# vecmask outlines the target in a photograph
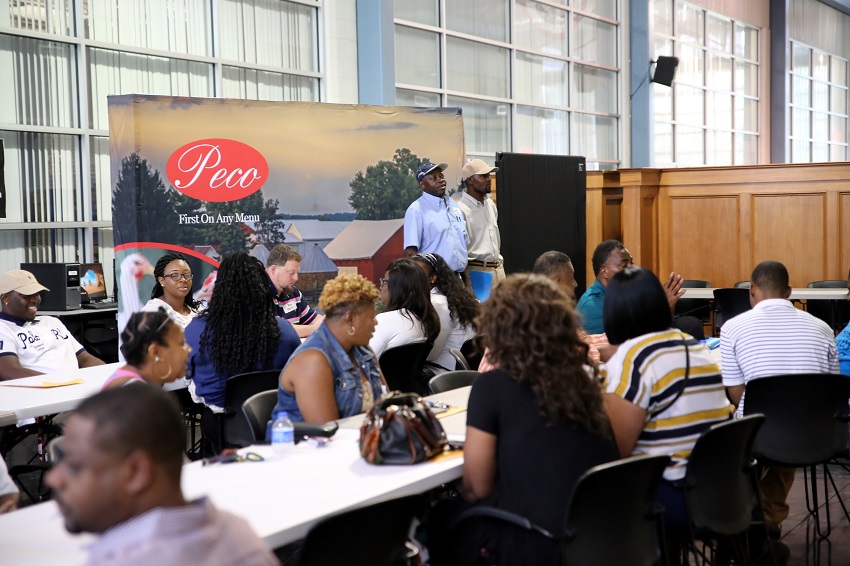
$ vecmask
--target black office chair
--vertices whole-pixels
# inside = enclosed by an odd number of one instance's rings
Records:
[[[220,453],[222,449],[231,446],[243,447],[252,444],[254,437],[254,433],[242,411],[242,405],[245,400],[258,393],[265,391],[277,391],[280,370],[265,370],[240,374],[230,377],[226,383],[224,409],[224,413],[213,413],[207,408],[202,418],[202,429],[212,445]],[[214,415],[217,428],[217,438],[210,438],[214,434],[210,432],[216,429],[205,425],[205,421]]]
[[[93,355],[107,363],[114,363],[119,361],[118,331],[116,322],[106,322],[100,321],[97,323],[91,323],[84,326],[82,337],[82,343],[87,350]]]
[[[729,541],[736,564],[744,564],[748,559],[746,532],[752,523],[754,515],[760,518],[767,541],[767,530],[763,520],[754,471],[755,463],[752,457],[752,447],[757,432],[764,422],[764,415],[754,414],[746,417],[716,424],[703,432],[695,444],[688,461],[684,485],[691,530],[689,534],[692,541],[700,540],[707,545],[724,538]],[[702,552],[703,559],[707,559],[706,553]],[[696,544],[691,549],[696,552]]]
[[[714,333],[716,337],[720,331],[724,323],[728,320],[738,315],[751,309],[749,293],[749,289],[741,288],[723,288],[713,290],[715,311],[714,320]]]
[[[434,394],[461,388],[467,386],[471,386],[476,377],[480,375],[477,371],[465,370],[459,370],[440,374],[430,379],[429,384],[430,391]]]
[[[497,520],[549,539],[560,541],[563,565],[587,564],[612,565],[616,564],[649,565],[660,563],[662,553],[659,538],[659,522],[663,509],[655,501],[656,490],[664,470],[671,460],[668,456],[640,455],[593,467],[579,479],[567,508],[564,533],[553,533],[517,514],[493,507],[477,506],[461,514],[451,527],[453,531],[468,520]]]
[[[685,297],[679,299],[676,303],[674,311],[674,316],[690,316],[698,318],[704,324],[710,323],[711,319],[711,301],[708,299],[688,299],[686,293]],[[683,280],[682,288],[711,288],[710,282],[702,280]]]
[[[424,503],[420,496],[411,496],[384,502],[347,512],[322,520],[309,531],[302,547],[298,566],[323,566],[343,563],[347,566],[390,566],[403,563],[407,550],[405,545],[414,515]]]
[[[417,393],[421,395],[429,394],[426,382],[422,375],[426,359],[432,347],[431,342],[417,342],[391,348],[383,352],[379,358],[379,364],[389,389]]]
[[[473,370],[477,370],[480,365],[484,352],[484,348],[480,336],[476,336],[464,342],[460,350],[467,362],[469,369]]]
[[[250,397],[243,402],[241,409],[250,429],[252,436],[252,444],[265,444],[266,428],[272,416],[273,411],[278,399],[277,390],[260,392]],[[338,423],[332,422],[324,424],[297,422],[293,423],[295,438],[295,444],[306,438],[315,436],[326,437],[333,436],[338,429]]]
[[[806,301],[806,308],[807,312],[829,324],[833,331],[840,331],[847,325],[850,320],[850,303],[846,300],[814,300],[810,299]],[[809,288],[818,288],[845,289],[849,286],[847,280],[825,280],[821,281],[810,282],[807,286]]]
[[[466,359],[462,353],[459,349],[450,349],[451,354],[455,360],[455,367],[454,369],[458,371],[463,370],[469,370],[473,368],[470,368]]]
[[[267,424],[271,417],[272,412],[278,401],[277,390],[259,392],[245,400],[242,405],[242,411],[247,421],[252,434],[252,443],[262,443],[265,441]]]
[[[850,517],[827,464],[838,455],[848,453],[848,399],[850,395],[850,375],[812,373],[774,376],[750,380],[745,387],[744,414],[763,413],[767,419],[754,440],[753,451],[760,464],[773,464],[791,467],[803,467],[806,474],[806,498],[809,514],[815,518],[816,530],[820,538],[828,538],[831,528],[828,489],[830,484],[848,521]],[[823,488],[826,512],[826,531],[821,528],[817,489],[816,468],[822,464],[823,474]],[[811,485],[807,482],[811,475]]]

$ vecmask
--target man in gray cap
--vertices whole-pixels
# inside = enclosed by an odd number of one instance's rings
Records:
[[[458,205],[465,214],[470,241],[468,249],[468,258],[467,271],[479,271],[493,273],[493,285],[505,278],[503,259],[500,253],[500,235],[497,223],[498,217],[497,207],[490,196],[491,188],[491,173],[498,171],[498,167],[492,167],[480,159],[472,159],[462,169],[461,177],[467,189],[459,195]]]
[[[447,167],[446,163],[425,163],[417,169],[416,177],[423,192],[422,196],[411,204],[406,211],[404,221],[404,237],[405,255],[410,258],[420,253],[439,254],[453,271],[463,274],[467,263],[467,248],[469,239],[463,214],[454,201],[446,196],[446,183],[443,172]]]
[[[102,365],[103,361],[87,352],[62,323],[58,318],[47,316],[36,316],[41,300],[41,292],[50,291],[38,282],[31,272],[21,270],[11,270],[0,276],[0,358],[0,380],[8,380],[72,368]]]

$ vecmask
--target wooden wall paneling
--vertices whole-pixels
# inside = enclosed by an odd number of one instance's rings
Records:
[[[632,254],[635,264],[647,267],[649,269],[658,269],[652,263],[657,232],[655,227],[647,228],[642,225],[646,222],[658,221],[650,214],[645,218],[646,206],[643,199],[649,199],[653,200],[657,198],[660,173],[659,169],[629,169],[620,171],[620,179],[623,191],[622,216],[622,241]]]
[[[592,254],[598,244],[607,239],[623,240],[622,231],[623,191],[620,185],[620,176],[618,171],[588,171],[586,178],[587,187],[586,210],[586,222],[587,226],[586,241],[586,286],[591,285],[595,278],[592,268]]]
[[[749,281],[754,267],[753,258],[753,193],[738,194],[737,201],[738,212],[737,216],[738,222],[737,228],[739,233],[738,248],[738,264],[736,272],[732,274],[731,279],[727,279],[723,286],[730,286],[739,281]]]
[[[784,263],[788,270],[792,286],[804,287],[811,281],[825,279],[826,253],[826,229],[825,225],[827,200],[823,192],[813,194],[753,194],[753,215],[752,231],[753,237],[753,267],[764,260],[775,260]]]
[[[658,191],[658,187],[644,187],[641,193],[641,221],[640,225],[641,259],[640,263],[636,263],[658,274],[658,259],[659,255],[658,244],[658,216],[657,211]]]
[[[826,279],[835,279],[844,278],[834,276],[842,273],[841,264],[840,240],[841,236],[840,231],[840,194],[833,190],[824,192],[825,204],[824,227],[825,243],[826,247],[825,254],[824,274]]]
[[[715,287],[731,286],[736,280],[740,261],[738,255],[740,241],[738,196],[732,195],[711,195],[707,196],[669,198],[669,216],[661,221],[668,226],[666,241],[662,246],[667,248],[668,261],[662,264],[663,272],[658,274],[660,278],[672,271],[681,274],[687,279],[707,280]]]
[[[594,278],[591,261],[594,248],[602,239],[605,207],[604,200],[604,173],[600,171],[588,171],[586,175],[586,269],[586,286],[590,286]]]
[[[836,279],[850,278],[848,272],[850,269],[850,241],[846,240],[850,237],[850,192],[841,192],[839,195],[839,222],[837,232],[831,235],[838,240],[840,259],[839,271],[833,276]]]

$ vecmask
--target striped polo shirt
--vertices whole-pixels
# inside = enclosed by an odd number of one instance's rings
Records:
[[[725,386],[744,386],[750,379],[783,374],[806,373],[838,373],[838,356],[833,331],[826,323],[807,313],[794,307],[792,303],[784,299],[766,299],[757,303],[754,308],[729,320],[723,325],[720,344],[723,381]],[[743,395],[736,416],[743,416]]]
[[[669,330],[645,335],[623,342],[606,365],[606,392],[615,394],[647,411],[645,426],[638,439],[633,454],[669,455],[673,459],[663,476],[670,481],[684,477],[687,460],[697,439],[705,429],[730,417],[733,408],[727,400],[721,378],[720,369],[710,358],[707,347],[694,341],[691,336],[674,330]],[[685,380],[686,356],[683,338],[689,339],[688,350],[690,369]],[[684,386],[681,396],[675,397]]]

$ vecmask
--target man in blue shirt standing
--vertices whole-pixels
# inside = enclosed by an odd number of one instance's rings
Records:
[[[446,196],[446,183],[443,172],[447,167],[446,163],[425,163],[418,168],[416,177],[423,194],[407,208],[404,220],[404,236],[405,256],[412,257],[419,253],[431,253],[440,255],[452,270],[462,274],[467,266],[469,238],[463,213],[454,201]]]

